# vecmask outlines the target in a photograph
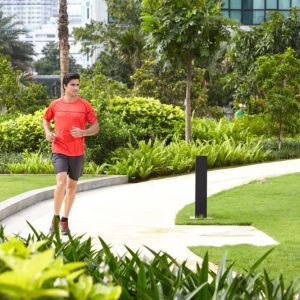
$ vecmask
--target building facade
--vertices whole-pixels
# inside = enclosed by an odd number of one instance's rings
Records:
[[[21,40],[29,42],[33,44],[35,53],[34,60],[39,60],[43,55],[42,50],[48,42],[58,42],[58,25],[57,27],[59,4],[59,0],[0,0],[0,8],[2,11],[4,17],[13,16],[13,21],[20,23],[19,27],[28,31],[27,33],[19,37]],[[72,32],[74,27],[82,27],[82,0],[68,0],[69,35],[70,53],[76,60],[77,63],[85,66],[86,60],[85,56],[80,53],[80,43],[75,44],[73,34]]]
[[[24,28],[30,31],[38,28],[42,25],[48,23],[50,19],[57,17],[58,13],[58,0],[0,0],[0,6],[4,16],[14,16],[14,21],[20,23],[19,27]]]
[[[259,24],[267,20],[270,14],[275,11],[279,11],[285,15],[288,15],[291,8],[296,7],[300,10],[300,0],[223,0],[222,11],[224,15],[228,17],[236,20],[240,22],[244,25],[254,25]]]

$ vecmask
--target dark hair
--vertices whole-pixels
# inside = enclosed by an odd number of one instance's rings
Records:
[[[63,87],[64,87],[72,80],[76,79],[80,80],[80,75],[77,73],[68,73],[64,75],[63,80]]]

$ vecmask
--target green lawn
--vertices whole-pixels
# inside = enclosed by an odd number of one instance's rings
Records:
[[[49,175],[0,175],[0,201],[2,201],[19,194],[31,190],[49,186],[55,185],[55,174]],[[81,180],[95,178],[95,176],[90,175],[86,175],[82,177],[81,176]]]
[[[240,271],[250,266],[270,248],[274,248],[274,250],[263,263],[261,267],[266,268],[273,277],[282,273],[286,281],[300,277],[300,173],[258,181],[230,190],[219,193],[209,198],[208,203],[208,216],[212,218],[209,220],[189,220],[190,216],[194,215],[194,204],[188,205],[179,212],[176,218],[176,224],[250,224],[263,231],[279,242],[279,245],[271,247],[259,247],[247,245],[230,246],[220,247],[208,247],[192,245],[191,250],[199,256],[203,256],[207,250],[211,261],[217,264],[226,251],[230,262],[235,261],[235,270]]]

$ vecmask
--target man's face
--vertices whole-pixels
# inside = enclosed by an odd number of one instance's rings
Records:
[[[75,97],[77,96],[79,91],[80,81],[78,79],[74,79],[72,80],[68,83],[68,84],[64,86],[65,88],[65,95],[72,96],[70,97]]]

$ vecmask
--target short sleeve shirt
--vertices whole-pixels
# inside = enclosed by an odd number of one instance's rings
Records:
[[[97,122],[97,117],[96,113],[90,103],[83,99],[79,97],[73,102],[67,102],[60,98],[51,102],[44,115],[44,119],[49,122],[54,120],[55,126],[55,137],[52,143],[52,153],[60,153],[69,156],[79,156],[84,154],[84,137],[78,137],[76,138],[71,135],[70,131],[73,127],[77,127],[84,130],[87,124],[92,124]]]

